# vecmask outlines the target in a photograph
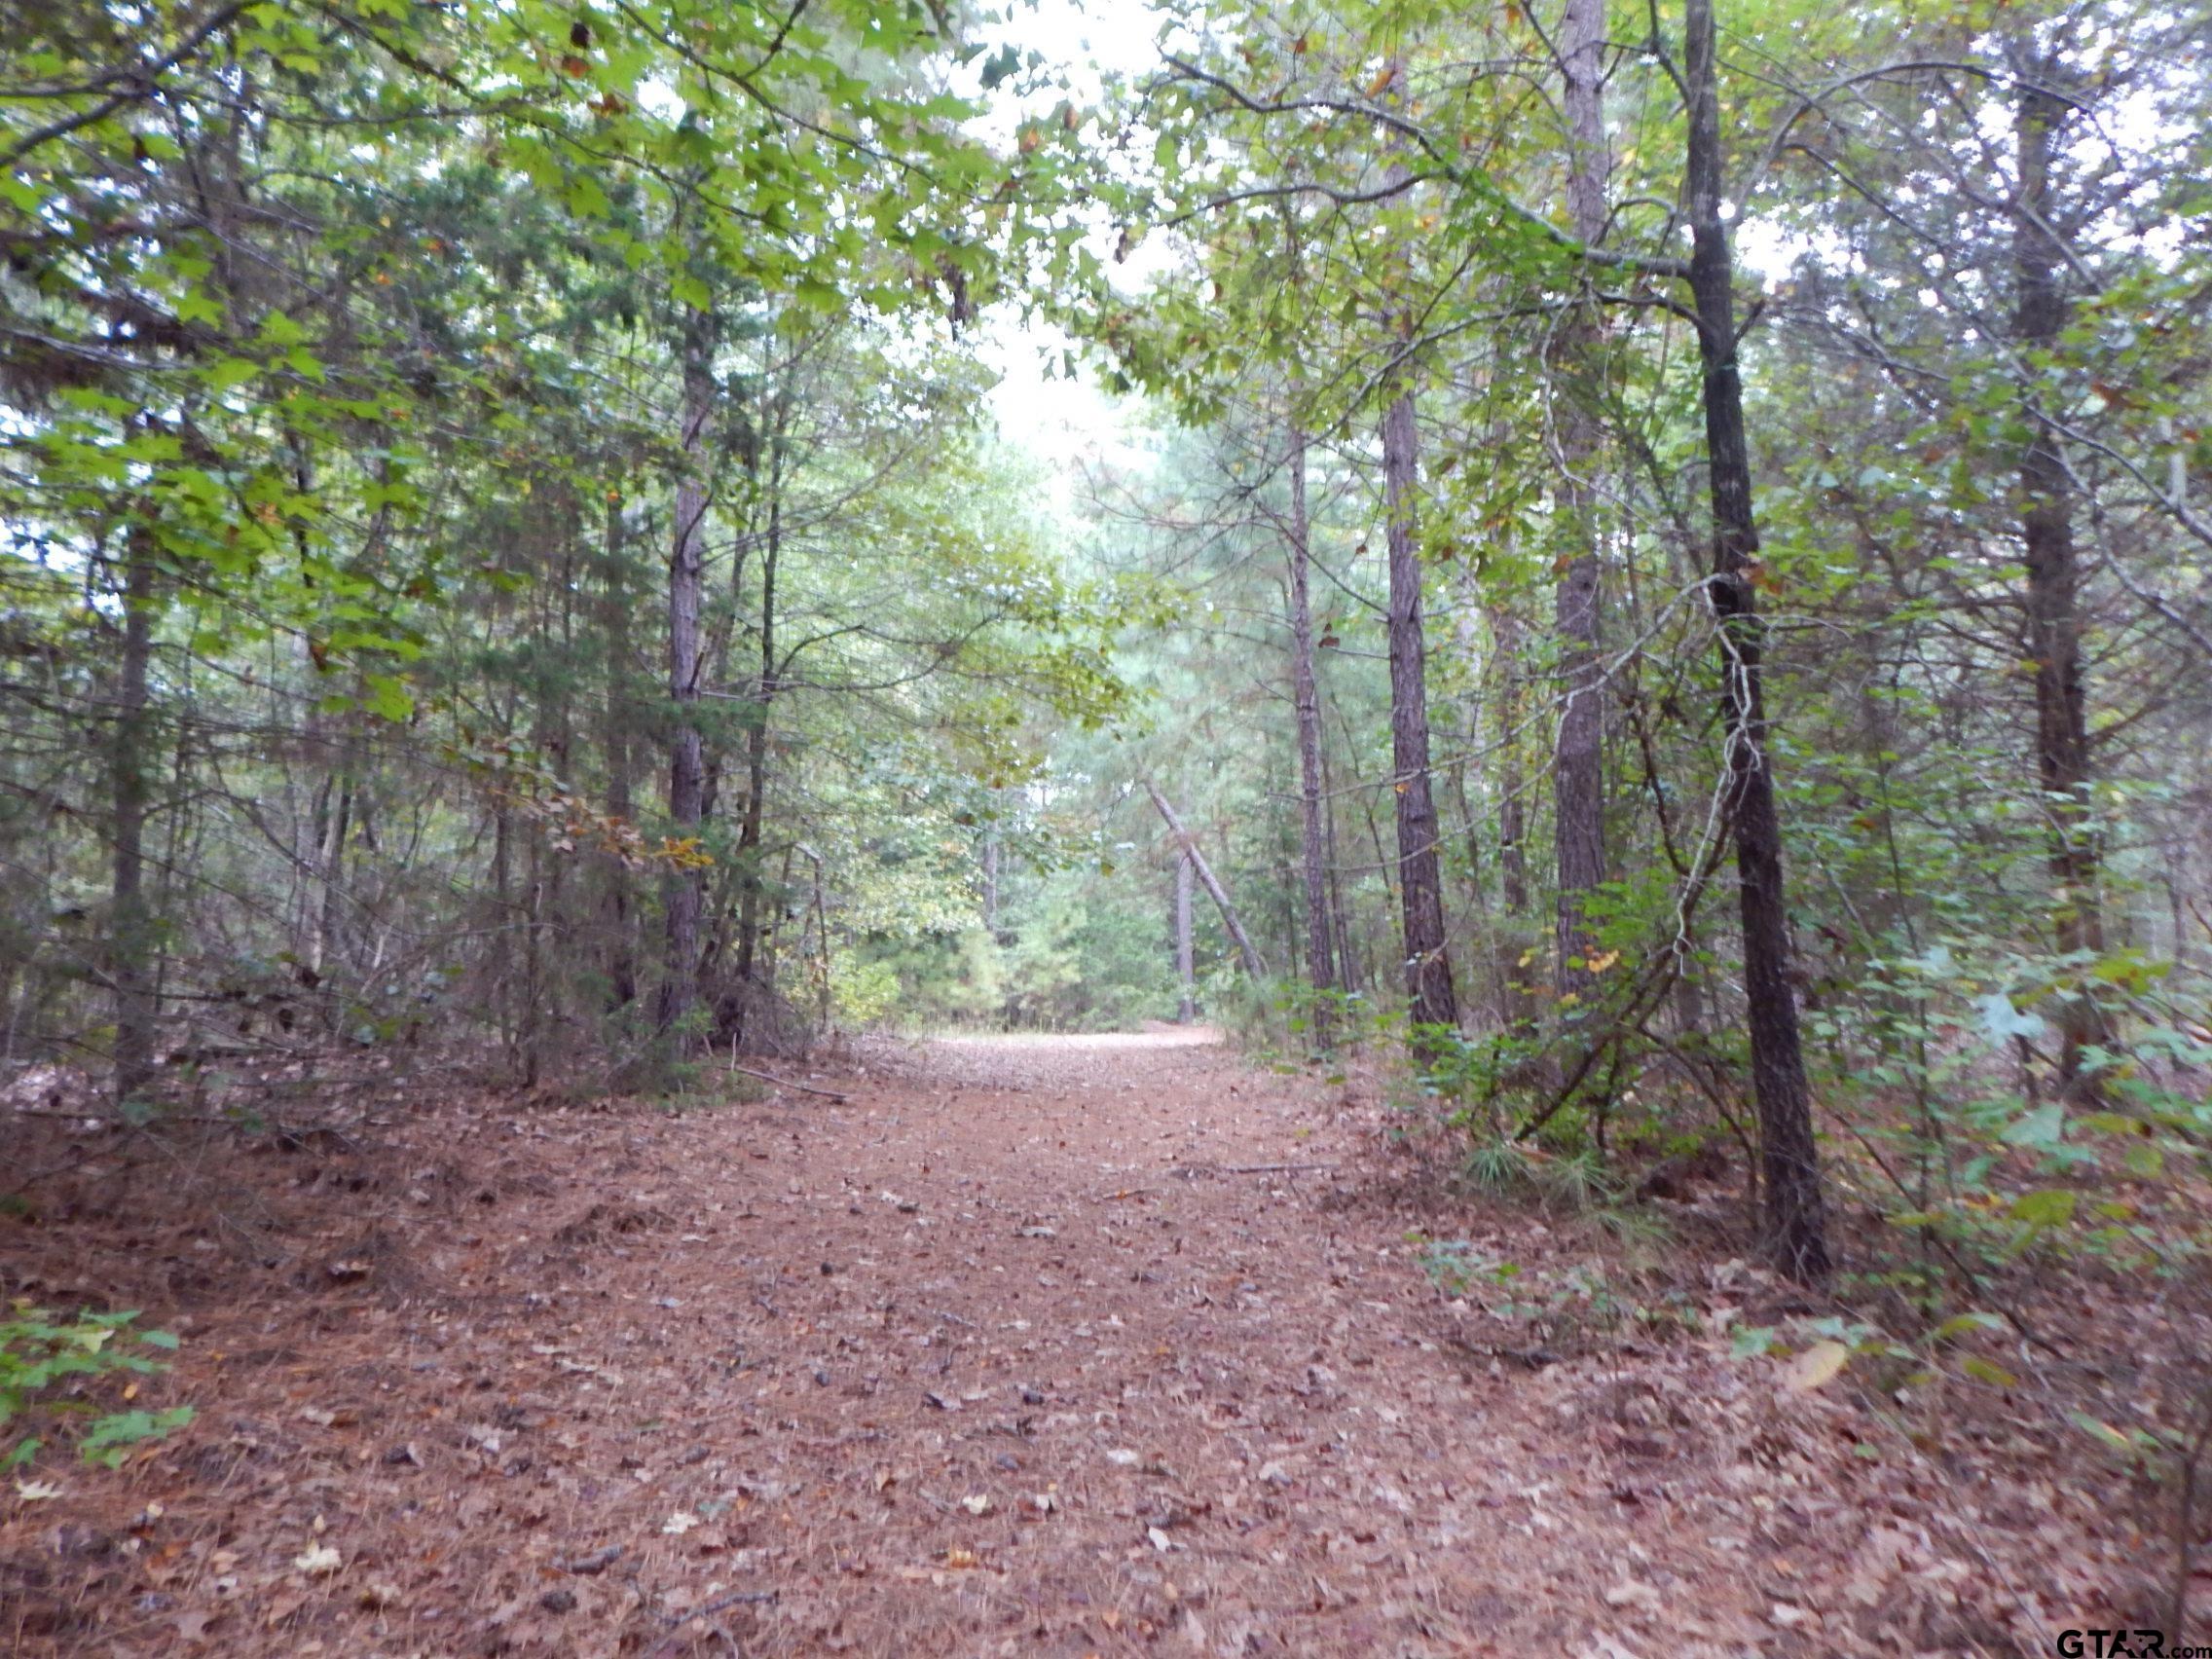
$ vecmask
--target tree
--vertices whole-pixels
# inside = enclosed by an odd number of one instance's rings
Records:
[[[1602,463],[1603,436],[1600,413],[1604,321],[1600,303],[1586,292],[1562,320],[1555,366],[1561,378],[1559,464],[1565,538],[1555,601],[1561,704],[1553,765],[1554,828],[1558,904],[1556,987],[1563,1008],[1588,994],[1593,978],[1587,964],[1598,952],[1586,911],[1605,873],[1603,745],[1604,684],[1600,658],[1600,495],[1597,474]],[[1566,194],[1573,235],[1590,250],[1604,245],[1609,219],[1605,188],[1608,161],[1604,116],[1604,0],[1568,0],[1558,39],[1567,154]]]
[[[1718,626],[1728,781],[1726,803],[1735,845],[1753,1091],[1759,1118],[1763,1225],[1768,1247],[1784,1270],[1805,1283],[1822,1283],[1831,1272],[1821,1182],[1791,969],[1782,842],[1763,682],[1763,639],[1756,600],[1758,539],[1743,410],[1731,251],[1721,208],[1724,166],[1720,129],[1717,41],[1712,0],[1686,0],[1683,76],[1688,118],[1683,190],[1694,241],[1689,277],[1695,302],[1713,533],[1713,575],[1707,589]]]

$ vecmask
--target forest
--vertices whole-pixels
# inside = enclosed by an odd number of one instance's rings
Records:
[[[0,1645],[29,1653],[1484,1653],[2171,1652],[2211,1640],[2212,1327],[2212,9],[2199,0],[16,0],[0,51]]]

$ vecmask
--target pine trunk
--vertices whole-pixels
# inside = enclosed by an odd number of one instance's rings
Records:
[[[710,313],[695,311],[685,316],[682,344],[683,401],[680,438],[682,474],[677,493],[669,579],[669,688],[675,712],[670,746],[669,818],[678,839],[697,837],[704,818],[706,776],[702,732],[698,720],[702,664],[701,615],[704,593],[705,518],[708,502],[707,428],[713,402],[712,356],[715,333]],[[670,879],[666,924],[666,956],[658,1023],[664,1032],[676,1027],[697,1003],[705,883],[703,864],[677,868]]]
[[[1290,430],[1288,464],[1290,502],[1289,535],[1289,605],[1291,625],[1293,684],[1301,792],[1300,844],[1305,914],[1305,944],[1309,981],[1316,992],[1334,989],[1338,981],[1332,964],[1319,707],[1309,589],[1309,528],[1307,499],[1306,434],[1294,422]]]
[[[615,825],[628,827],[633,817],[630,725],[627,704],[631,647],[627,584],[626,522],[620,498],[608,502],[605,534],[605,565],[602,587],[604,613],[606,666],[602,743],[605,751],[607,814]],[[619,860],[605,860],[604,908],[608,1007],[619,1010],[636,1000],[637,968],[630,869]]]
[[[2060,442],[2031,380],[2023,398],[2030,438],[2020,463],[2021,527],[2027,584],[2028,654],[2035,667],[2038,775],[2049,826],[2049,866],[2056,891],[2055,942],[2060,953],[2103,952],[2104,933],[2099,886],[2101,854],[2089,797],[2092,771],[2087,731],[2072,484]],[[2066,113],[2066,102],[2041,84],[2041,67],[2023,79],[2016,97],[2015,135],[2019,180],[2013,249],[2016,300],[2014,330],[2026,375],[2058,348],[2070,309],[2059,275],[2064,251],[2050,226],[2052,139]],[[2078,996],[2061,1005],[2061,1086],[2070,1093],[2083,1093],[2083,1051],[2107,1036],[2094,1002]]]
[[[110,975],[115,1016],[114,1088],[119,1104],[142,1095],[154,1079],[157,1014],[157,930],[144,888],[144,837],[150,799],[149,771],[153,756],[150,678],[157,574],[151,527],[141,523],[129,534],[122,598],[123,640],[110,742],[112,858]]]
[[[1415,1027],[1456,1027],[1456,994],[1446,937],[1439,856],[1440,830],[1431,789],[1421,583],[1414,509],[1418,440],[1413,393],[1402,388],[1386,407],[1382,429],[1388,562],[1387,620],[1398,878],[1410,1015]]]
[[[1553,766],[1558,906],[1556,986],[1564,1012],[1593,983],[1587,961],[1595,949],[1586,919],[1587,903],[1604,877],[1603,769],[1603,679],[1600,652],[1599,495],[1595,482],[1604,436],[1596,406],[1602,376],[1603,323],[1594,300],[1570,313],[1560,332],[1554,357],[1561,384],[1560,458],[1567,535],[1571,539],[1554,595],[1562,702]],[[1585,245],[1598,245],[1606,231],[1605,183],[1607,168],[1602,97],[1604,0],[1567,0],[1560,43],[1569,152],[1567,196],[1573,233]]]
[[[1228,894],[1168,801],[1151,781],[1145,780],[1144,787],[1182,854],[1188,859],[1191,868],[1214,903],[1226,929],[1238,949],[1245,969],[1256,979],[1264,979],[1268,973],[1266,963],[1243,925]]]
[[[1714,546],[1708,590],[1718,623],[1728,781],[1727,801],[1736,845],[1749,1035],[1761,1148],[1764,1243],[1778,1266],[1800,1282],[1820,1284],[1830,1274],[1820,1170],[1791,977],[1781,838],[1763,704],[1762,639],[1754,583],[1758,549],[1733,312],[1732,258],[1721,211],[1722,165],[1713,0],[1688,0],[1686,18],[1688,133],[1685,184],[1693,236],[1690,279],[1697,313]]]
[[[1197,1017],[1193,931],[1193,884],[1194,861],[1188,849],[1179,849],[1175,866],[1174,906],[1173,923],[1176,963],[1180,994],[1178,1023],[1189,1024]]]

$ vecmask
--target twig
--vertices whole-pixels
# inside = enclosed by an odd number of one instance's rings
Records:
[[[576,1575],[596,1575],[616,1563],[625,1553],[622,1545],[609,1545],[583,1556],[558,1559],[551,1564],[555,1570]]]
[[[33,1118],[92,1124],[115,1128],[140,1128],[157,1127],[171,1124],[204,1124],[245,1129],[250,1126],[240,1118],[227,1115],[157,1112],[141,1124],[94,1110],[81,1112],[35,1108],[16,1108],[0,1114],[0,1122],[11,1117]],[[305,1133],[325,1129],[327,1125],[279,1125],[272,1120],[264,1120],[264,1131]]]
[[[693,1620],[709,1616],[736,1605],[768,1604],[778,1601],[779,1594],[777,1590],[731,1592],[697,1608],[681,1614],[664,1616],[663,1623],[672,1628],[679,1627]]]
[[[844,1093],[785,1080],[760,1071],[738,1064],[733,1060],[728,1063],[728,1069],[753,1078],[772,1084],[780,1088],[789,1088],[824,1097],[839,1103],[846,1103],[849,1097]]]
[[[1238,1165],[1213,1165],[1188,1164],[1174,1166],[1171,1172],[1187,1179],[1193,1178],[1201,1173],[1243,1175],[1330,1171],[1339,1166],[1332,1162],[1309,1163],[1280,1163]]]
[[[749,1591],[733,1593],[717,1599],[696,1609],[676,1615],[663,1615],[661,1623],[670,1629],[670,1634],[648,1651],[647,1659],[657,1659],[677,1652],[682,1627],[695,1620],[708,1617],[718,1612],[739,1604],[772,1603],[777,1600],[778,1593],[774,1591]],[[712,1627],[727,1639],[727,1632],[719,1632],[719,1627]]]

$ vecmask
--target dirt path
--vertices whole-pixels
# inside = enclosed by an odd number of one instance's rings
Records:
[[[10,1519],[0,1575],[19,1652],[288,1654],[1310,1654],[1997,1652],[2027,1607],[1908,1498],[1885,1499],[1836,1405],[1781,1399],[1713,1341],[1609,1344],[1604,1355],[1527,1367],[1490,1353],[1505,1327],[1439,1294],[1419,1270],[1377,1111],[1240,1067],[1221,1050],[1169,1036],[876,1046],[859,1072],[817,1079],[844,1101],[796,1093],[682,1116],[511,1110],[458,1147],[424,1129],[396,1185],[331,1215],[326,1239],[259,1299],[207,1290],[175,1383],[208,1405],[194,1431],[119,1478]],[[1527,1217],[1492,1239],[1505,1254],[1566,1249]]]

